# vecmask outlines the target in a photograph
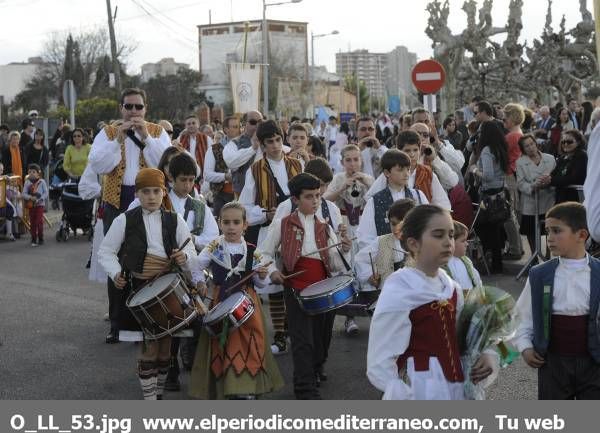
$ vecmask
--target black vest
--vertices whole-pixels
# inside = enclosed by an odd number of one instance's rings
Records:
[[[142,207],[140,206],[125,212],[126,224],[124,241],[119,254],[121,264],[124,270],[139,273],[143,273],[143,266],[147,253],[148,244],[147,243],[146,231],[142,215]],[[167,257],[171,255],[173,249],[177,248],[176,234],[177,226],[177,213],[168,211],[161,210],[162,232],[162,237],[163,243]]]
[[[373,202],[375,214],[375,225],[377,232],[377,236],[380,236],[391,233],[391,229],[388,217],[388,213],[389,209],[394,202],[392,194],[388,186],[386,188],[380,191],[373,196]],[[408,187],[404,187],[405,199],[411,199],[418,204],[421,204],[421,198],[418,190],[412,190]],[[413,192],[416,193],[416,201]]]

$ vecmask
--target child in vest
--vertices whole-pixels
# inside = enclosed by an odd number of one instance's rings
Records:
[[[173,263],[185,271],[190,271],[190,264],[196,257],[196,250],[190,241],[182,250],[178,250],[190,237],[190,232],[185,222],[181,216],[169,210],[171,206],[167,196],[164,175],[159,169],[143,168],[137,174],[135,182],[136,193],[141,205],[120,215],[114,220],[101,245],[98,254],[100,263],[125,298],[132,292],[138,291],[152,278],[170,270]],[[138,374],[144,397],[149,400],[162,399],[163,389],[170,362],[171,336],[158,339],[147,339],[141,346],[141,353],[138,359]],[[128,309],[122,309],[116,319],[119,323],[119,340],[140,341],[142,337],[139,326]]]
[[[367,363],[367,375],[371,383],[384,393],[383,399],[447,400],[464,399],[464,378],[456,332],[456,322],[463,305],[462,289],[440,268],[446,265],[453,252],[453,223],[448,211],[434,205],[423,205],[413,208],[404,218],[401,231],[402,245],[414,262],[414,266],[404,268],[389,276],[380,295],[371,324],[369,336]],[[485,353],[480,357],[471,370],[471,380],[476,384],[491,375],[494,368],[494,359],[491,354]]]
[[[394,272],[400,268],[404,267],[406,258],[405,253],[400,244],[400,237],[402,222],[405,216],[411,209],[415,207],[415,202],[411,199],[401,199],[393,203],[389,210],[388,215],[391,233],[380,236],[364,248],[359,251],[355,258],[355,265],[356,275],[361,284],[362,289],[369,288],[370,290],[361,292],[359,296],[365,298],[363,303],[372,304],[376,300],[379,293],[374,290],[383,288],[386,279]]]
[[[600,261],[586,253],[585,244],[589,234],[586,221],[586,211],[583,205],[573,202],[565,202],[552,207],[546,214],[545,224],[548,235],[548,246],[555,258],[531,269],[527,283],[516,305],[519,323],[513,343],[529,366],[538,369],[538,399],[600,399],[600,357],[599,318],[598,314],[600,301]]]
[[[450,259],[445,269],[449,276],[456,281],[463,290],[464,295],[470,289],[483,285],[479,272],[475,268],[472,262],[466,253],[468,242],[469,228],[460,222],[454,220],[454,232],[455,246],[453,255]]]
[[[190,393],[194,398],[211,399],[254,399],[260,395],[278,390],[283,386],[283,381],[276,363],[268,345],[264,313],[254,287],[264,287],[268,282],[268,268],[261,265],[261,256],[255,252],[255,247],[244,240],[243,233],[247,226],[245,208],[237,202],[229,202],[222,207],[219,224],[223,234],[203,249],[198,258],[196,270],[211,269],[213,285],[208,292],[211,299],[211,308],[236,293],[244,291],[252,300],[255,310],[251,317],[237,329],[225,335],[210,336],[205,330],[201,332],[192,373]],[[237,286],[233,292],[227,293],[228,289],[255,270],[256,274],[248,283]],[[201,282],[200,292],[205,295],[208,288]],[[204,282],[203,274],[199,279]]]
[[[342,224],[342,218],[339,208],[333,203],[321,197],[321,203],[316,213],[319,218],[330,225],[332,229],[343,232],[346,231],[346,226]],[[305,167],[305,172],[313,175],[320,179],[321,185],[320,190],[322,195],[327,190],[327,186],[332,180],[333,174],[326,161],[321,157],[308,161]],[[297,207],[291,198],[279,204],[275,214],[274,220],[281,219],[291,214]],[[273,353],[277,355],[287,352],[287,332],[283,334],[279,333],[275,333],[272,349]],[[285,304],[283,304],[283,319],[279,316],[271,316],[274,323],[274,330],[280,327],[275,325],[276,320],[285,320],[284,329],[287,329],[287,321],[285,315]],[[289,128],[294,128],[294,124]]]
[[[42,174],[40,166],[36,164],[30,164],[28,167],[28,176],[23,188],[22,198],[26,200],[25,205],[29,210],[30,227],[31,237],[31,246],[36,247],[44,243],[43,226],[44,221],[43,219],[45,207],[45,202],[48,197],[48,189],[44,179],[41,178]]]
[[[335,174],[323,197],[335,203],[341,211],[343,217],[344,223],[348,228],[350,238],[354,237],[357,228],[359,224],[360,217],[366,204],[366,200],[365,196],[368,190],[371,186],[374,180],[372,176],[361,172],[362,162],[361,151],[356,145],[348,145],[341,150],[342,162],[344,168],[344,172]]]
[[[339,208],[341,212],[344,224],[347,228],[349,237],[354,239],[364,209],[366,204],[366,194],[374,181],[373,177],[361,171],[363,164],[361,151],[357,145],[348,145],[341,150],[342,164],[344,168],[343,172],[335,174],[324,196],[328,200],[333,201]],[[346,335],[355,335],[359,332],[359,328],[352,316],[347,316],[344,324]],[[352,256],[358,253],[359,247],[358,242],[353,242]],[[352,257],[351,262],[355,262]]]
[[[294,391],[297,399],[321,399],[316,383],[326,379],[323,369],[331,339],[335,310],[310,316],[301,308],[295,293],[347,269],[340,249],[327,247],[338,243],[338,238],[329,225],[316,216],[320,203],[320,191],[321,181],[311,174],[303,173],[293,177],[289,184],[289,190],[297,207],[294,212],[280,220],[274,220],[260,249],[265,261],[271,261],[277,251],[281,250],[283,265],[280,272],[271,264],[271,280],[275,283],[284,284],[284,296],[292,348]],[[351,247],[351,243],[343,233],[341,239],[343,244],[341,250],[348,252]],[[284,274],[291,275],[303,271],[301,274],[285,279]]]
[[[390,233],[390,226],[388,216],[388,211],[393,202],[400,199],[407,198],[413,199],[417,205],[429,203],[425,195],[420,191],[408,187],[409,169],[411,164],[409,156],[405,153],[396,149],[392,149],[383,154],[381,161],[383,173],[387,180],[387,184],[385,188],[377,193],[367,201],[357,232],[359,247],[363,248],[368,245],[379,236]]]
[[[278,205],[289,198],[290,192],[288,188],[288,183],[291,178],[302,172],[302,167],[299,161],[284,154],[283,147],[283,133],[275,121],[269,120],[259,124],[256,132],[264,157],[256,161],[246,173],[245,184],[239,199],[240,203],[246,207],[249,227],[245,237],[251,243],[259,245],[265,237]],[[276,340],[282,350],[277,353],[285,352],[285,337],[286,333],[285,322],[285,308],[282,287],[277,284],[271,284],[262,290],[262,293],[268,294],[269,304],[269,309],[273,322]]]
[[[186,152],[181,152],[171,157],[165,167],[169,174],[167,177],[171,186],[168,196],[173,206],[173,210],[183,217],[190,230],[196,250],[200,251],[219,235],[219,230],[213,214],[203,201],[189,196],[194,191],[197,169],[197,164],[190,154]],[[171,353],[171,364],[165,385],[165,389],[169,391],[176,391],[180,389],[179,378],[179,364],[177,356],[181,342],[181,357],[184,368],[189,371],[192,367],[197,341],[197,337],[183,338],[173,338]],[[192,330],[186,330],[190,335]]]

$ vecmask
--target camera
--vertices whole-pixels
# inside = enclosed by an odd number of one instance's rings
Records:
[[[431,156],[433,154],[433,150],[431,148],[427,147],[423,149],[423,154],[427,156]]]
[[[373,141],[371,140],[366,140],[368,141],[364,141],[366,142],[364,143],[366,147],[373,147],[374,145]]]
[[[357,197],[361,194],[360,193],[358,189],[358,186],[355,180],[352,186],[352,189],[350,193],[351,196],[356,198]]]

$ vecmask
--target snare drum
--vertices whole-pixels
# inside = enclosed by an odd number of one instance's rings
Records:
[[[239,291],[231,295],[224,300],[213,307],[204,318],[204,325],[208,333],[214,337],[221,334],[225,321],[229,321],[229,332],[232,332],[241,326],[251,317],[255,310],[254,304],[251,298],[243,291]]]
[[[186,326],[200,314],[204,312],[205,308],[199,296],[192,294],[180,275],[175,273],[170,273],[163,276],[142,287],[139,291],[130,295],[126,303],[133,316],[140,325],[147,339],[157,339],[173,334],[178,330]]]
[[[346,275],[341,275],[326,279],[311,285],[299,292],[296,292],[296,297],[302,309],[309,315],[314,315],[331,311],[351,302],[354,297],[356,290],[353,285],[354,277]]]

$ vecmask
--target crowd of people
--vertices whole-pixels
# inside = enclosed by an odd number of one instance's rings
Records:
[[[110,331],[105,342],[142,341],[137,372],[145,399],[161,399],[165,390],[178,390],[180,368],[191,370],[190,396],[201,398],[252,399],[281,388],[283,381],[274,357],[292,351],[293,387],[297,399],[320,399],[319,387],[327,380],[326,364],[336,312],[345,316],[344,329],[349,336],[362,332],[353,317],[372,311],[366,374],[386,399],[464,399],[464,382],[489,383],[498,373],[497,357],[492,347],[482,353],[464,376],[456,332],[456,320],[463,305],[464,294],[481,284],[481,278],[469,254],[468,241],[481,238],[485,261],[492,273],[503,273],[503,260],[520,259],[524,253],[522,234],[535,252],[537,218],[548,231],[548,249],[556,258],[534,268],[517,306],[521,319],[514,342],[529,365],[540,370],[540,398],[600,398],[598,334],[591,325],[598,310],[597,286],[591,288],[583,267],[594,276],[600,267],[585,251],[587,236],[586,214],[578,195],[587,175],[587,139],[600,116],[600,110],[579,109],[575,99],[566,106],[525,108],[516,102],[501,105],[478,98],[441,122],[438,114],[419,108],[395,117],[368,116],[341,123],[333,116],[326,121],[295,118],[265,119],[260,111],[252,111],[205,126],[191,113],[179,134],[167,119],[152,124],[145,119],[147,99],[142,89],[124,89],[120,101],[121,119],[105,123],[93,134],[61,124],[46,150],[43,134],[28,117],[21,133],[2,128],[6,137],[0,144],[4,173],[24,179],[21,196],[28,204],[32,245],[43,245],[43,212],[48,193],[43,178],[52,162],[61,159],[64,171],[79,184],[79,195],[100,202],[90,264],[90,279],[107,282]],[[143,324],[131,302],[144,289],[177,274],[169,284],[189,286],[189,295],[202,300],[205,327],[191,326],[191,332],[159,332],[157,323]],[[212,316],[228,305],[230,317],[240,305],[247,307],[242,319],[219,318],[219,328],[213,328]],[[330,303],[345,287],[352,287],[352,309]],[[576,280],[582,299],[567,297],[567,287]],[[546,287],[554,281],[554,300],[549,302]],[[8,197],[4,215],[15,217],[9,202],[16,197]],[[575,378],[565,385],[561,369]],[[323,296],[327,306],[312,307]],[[182,296],[182,304],[196,302]],[[261,296],[270,314],[263,312]]]

